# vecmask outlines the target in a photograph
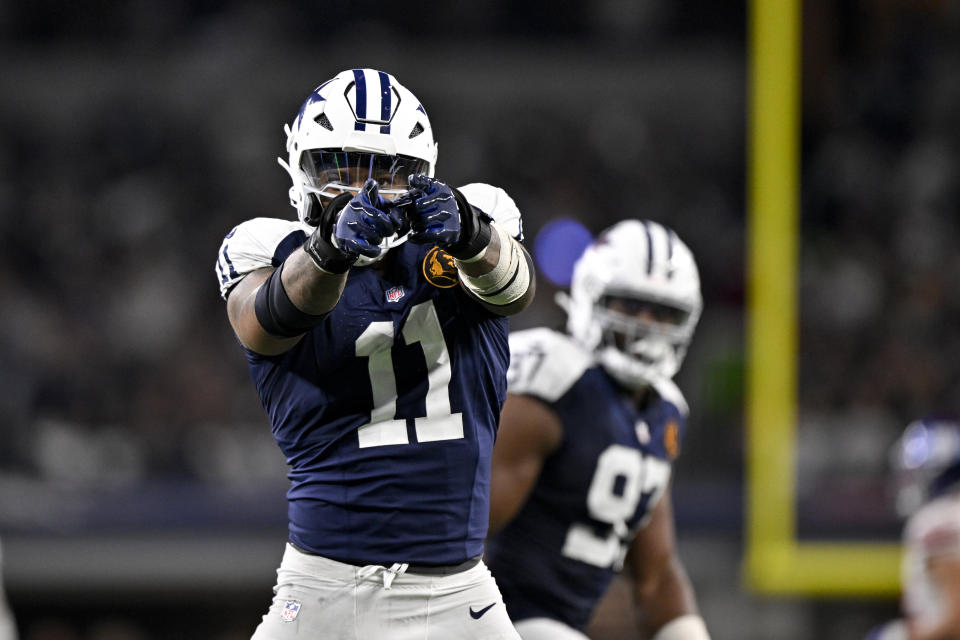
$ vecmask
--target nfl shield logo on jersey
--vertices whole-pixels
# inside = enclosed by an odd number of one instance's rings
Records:
[[[294,600],[287,600],[281,612],[282,621],[287,622],[291,622],[295,620],[301,608],[301,602]]]
[[[397,302],[403,297],[405,293],[403,287],[392,287],[385,292],[387,302]]]
[[[644,445],[649,444],[651,438],[648,425],[644,420],[638,420],[635,425],[635,432],[639,442]]]

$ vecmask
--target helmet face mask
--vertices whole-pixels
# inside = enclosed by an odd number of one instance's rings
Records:
[[[903,517],[909,516],[930,499],[956,486],[960,480],[960,423],[953,421],[918,420],[911,423],[890,451],[891,463],[895,472],[897,488],[896,504],[897,512]]]
[[[421,173],[433,176],[437,157],[437,149],[429,119],[419,100],[390,74],[372,69],[352,69],[343,71],[318,87],[308,96],[291,124],[286,126],[288,159],[277,159],[291,176],[290,203],[297,210],[300,221],[309,225],[315,218],[315,208],[324,206],[329,200],[345,191],[358,192],[366,178],[375,178],[381,186],[380,194],[389,199],[406,192],[410,174]],[[384,240],[383,249],[400,244],[405,239],[395,236]]]
[[[575,266],[570,295],[565,304],[568,314],[568,330],[578,342],[597,353],[599,361],[610,374],[627,388],[643,388],[660,379],[671,379],[681,366],[702,310],[698,271],[691,252],[671,230],[651,221],[629,220],[619,223],[602,234],[585,252]]]
[[[402,156],[391,156],[367,152],[349,152],[338,150],[318,149],[300,153],[300,168],[305,177],[304,189],[308,192],[316,194],[322,202],[347,191],[357,193],[367,179],[373,178],[378,182],[380,195],[388,199],[401,195],[409,189],[409,177],[414,174],[427,172],[428,163],[421,159]]]

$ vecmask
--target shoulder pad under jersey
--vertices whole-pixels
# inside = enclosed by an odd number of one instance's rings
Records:
[[[682,392],[676,384],[671,379],[660,379],[652,384],[660,397],[676,406],[682,416],[685,418],[689,415],[689,407]]]
[[[268,267],[276,267],[275,258],[284,241],[294,234],[309,234],[314,229],[297,221],[260,217],[243,222],[228,233],[221,244],[215,269],[220,285],[221,296],[225,298],[230,290],[247,274],[258,269]],[[298,235],[294,240],[303,243],[303,237]]]
[[[537,328],[511,333],[509,337],[511,360],[508,372],[508,393],[533,395],[549,402],[557,401],[595,362],[592,354],[575,342],[566,334],[544,328]]]
[[[458,188],[470,204],[479,209],[491,217],[498,226],[519,241],[523,241],[523,233],[521,213],[514,201],[503,189],[482,183],[471,183]]]

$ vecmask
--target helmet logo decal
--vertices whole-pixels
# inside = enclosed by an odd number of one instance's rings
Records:
[[[294,127],[298,127],[305,111],[308,107],[315,103],[327,100],[319,93],[322,89],[333,81],[332,79],[325,82],[316,88],[302,105],[295,120]]]
[[[422,270],[427,282],[436,287],[445,289],[454,287],[458,284],[459,278],[455,263],[453,257],[448,254],[435,245],[428,253],[424,259]]]
[[[374,94],[373,85],[368,92],[366,71],[362,69],[353,69],[354,82],[346,87],[345,96],[350,103],[350,89],[354,88],[352,105],[355,117],[354,129],[358,131],[366,131],[366,124],[380,125],[379,132],[383,134],[390,134],[390,123],[399,103],[399,95],[394,99],[395,91],[391,85],[390,76],[382,71],[377,71],[379,92]],[[379,95],[379,117],[377,117],[376,98],[370,99],[374,95]]]

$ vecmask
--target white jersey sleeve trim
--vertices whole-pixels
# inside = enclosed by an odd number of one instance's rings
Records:
[[[678,409],[685,419],[689,414],[689,407],[682,392],[673,380],[664,378],[656,381],[652,386],[663,399],[675,405]]]
[[[587,351],[565,334],[544,328],[538,328],[511,333],[509,340],[511,355],[510,367],[508,371],[508,392],[535,396],[552,403],[562,397],[595,361],[591,353]]]
[[[274,255],[280,243],[292,233],[297,231],[312,232],[311,228],[297,221],[268,218],[255,218],[242,223],[236,227],[225,237],[218,254],[215,270],[220,286],[220,295],[225,298],[230,290],[244,277],[251,272],[261,268],[272,267]]]
[[[514,238],[523,242],[522,216],[515,202],[503,189],[482,183],[471,183],[458,188],[469,203],[489,215],[497,224]]]

